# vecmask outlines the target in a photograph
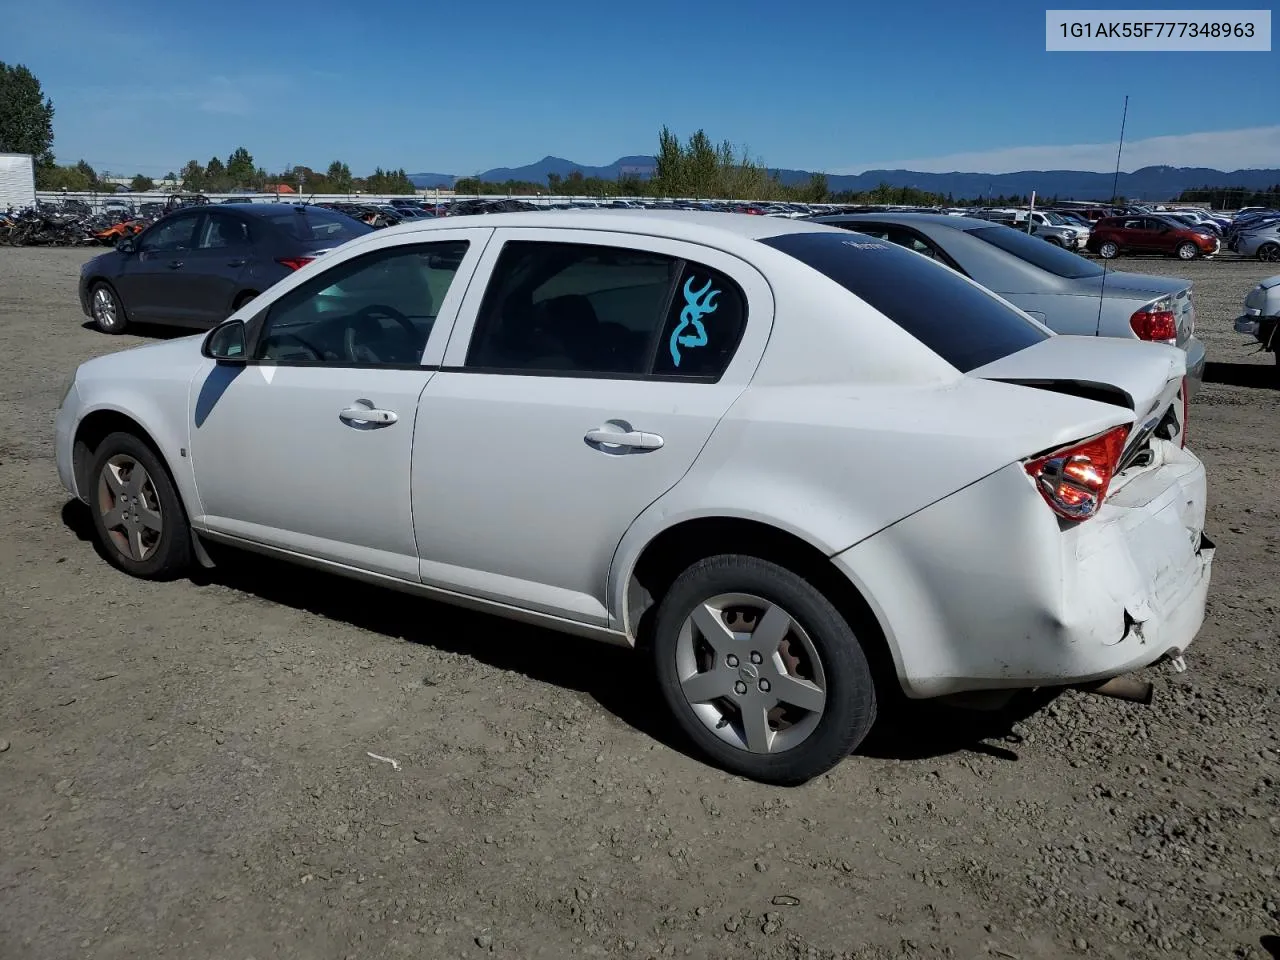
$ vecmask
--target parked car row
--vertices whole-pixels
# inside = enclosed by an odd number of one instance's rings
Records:
[[[771,783],[798,784],[838,764],[867,735],[885,695],[1001,697],[1023,688],[1071,686],[1114,696],[1133,670],[1180,659],[1202,625],[1215,547],[1205,535],[1205,467],[1187,447],[1187,351],[1195,319],[1185,283],[1110,273],[1101,331],[1072,302],[1097,303],[1096,264],[997,223],[919,214],[813,220],[668,210],[559,211],[416,218],[377,232],[335,211],[287,206],[250,213],[235,205],[191,208],[164,219],[80,280],[86,310],[119,281],[222,311],[237,285],[193,272],[197,258],[240,271],[270,260],[286,271],[206,334],[113,353],[81,364],[66,389],[54,424],[58,477],[88,508],[99,547],[111,563],[137,578],[168,579],[196,564],[236,563],[235,546],[470,608],[645,651],[667,710],[699,754],[730,771]],[[1038,314],[1071,317],[1083,336],[1059,336],[1010,300],[1030,288]],[[131,293],[116,308],[136,312]]]

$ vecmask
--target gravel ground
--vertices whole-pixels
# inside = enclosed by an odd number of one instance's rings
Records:
[[[1248,288],[1275,268],[1252,262],[1125,261],[1125,268],[1192,277],[1213,380],[1193,405],[1190,436],[1211,472],[1210,533],[1220,544],[1206,625],[1182,675],[1160,669],[1156,703],[1146,708],[1069,692],[990,717],[919,706],[887,719],[859,754],[805,788],[782,790],[730,778],[688,757],[661,717],[649,678],[628,653],[257,560],[202,580],[150,585],[114,572],[94,554],[81,510],[69,508],[52,466],[52,412],[65,376],[83,359],[143,342],[145,337],[109,338],[82,327],[74,290],[77,268],[92,251],[0,249],[0,510],[17,519],[0,542],[0,958],[267,957],[656,957],[861,958],[1264,957],[1280,955],[1280,675],[1276,659],[1280,564],[1275,466],[1280,457],[1280,394],[1269,384],[1271,356],[1251,354],[1229,326]]]

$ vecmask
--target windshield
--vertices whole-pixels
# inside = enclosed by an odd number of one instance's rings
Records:
[[[807,232],[781,235],[759,241],[806,264],[853,293],[963,373],[1026,348],[1052,335],[998,298],[951,269],[895,243],[824,232]],[[1048,247],[1042,240],[1033,241]]]
[[[1040,238],[1004,226],[990,226],[968,231],[971,235],[1057,276],[1068,279],[1076,279],[1100,276],[1104,270],[1092,262]]]

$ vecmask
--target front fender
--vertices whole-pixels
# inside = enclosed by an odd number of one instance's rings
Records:
[[[172,384],[171,390],[149,392],[129,391],[124,385],[78,382],[77,388],[82,404],[70,428],[73,452],[75,438],[85,420],[97,413],[108,411],[127,417],[138,425],[158,450],[171,475],[189,517],[194,518],[202,512],[188,452],[189,422],[187,387],[186,383]]]

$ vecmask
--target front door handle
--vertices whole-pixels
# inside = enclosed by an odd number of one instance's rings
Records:
[[[227,261],[227,266],[234,267],[238,267],[244,265],[246,261],[243,259],[234,259]]]
[[[184,264],[184,262],[180,260],[173,260],[168,263],[168,267],[171,269],[177,269],[181,268]]]
[[[392,411],[375,408],[369,400],[358,400],[351,406],[340,411],[338,415],[341,420],[349,425],[359,428],[367,428],[388,426],[398,422],[398,415]]]
[[[660,449],[664,444],[664,440],[660,435],[641,431],[620,429],[616,426],[607,425],[587,431],[583,439],[589,444],[609,448],[621,447],[644,450]]]

